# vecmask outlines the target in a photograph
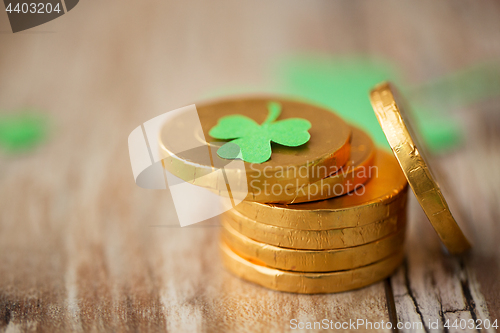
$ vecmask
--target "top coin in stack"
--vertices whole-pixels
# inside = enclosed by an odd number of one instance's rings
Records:
[[[181,118],[173,118],[166,122],[161,129],[159,138],[160,148],[164,154],[171,157],[168,162],[163,164],[164,168],[178,178],[215,191],[227,191],[226,187],[221,187],[220,179],[212,179],[210,175],[215,167],[227,165],[229,161],[218,156],[214,151],[227,141],[213,140],[209,134],[210,129],[214,127],[222,117],[236,114],[245,116],[250,118],[259,124],[263,123],[268,115],[268,103],[273,102],[281,104],[282,112],[277,120],[283,120],[291,118],[303,118],[311,122],[310,135],[310,140],[303,145],[296,147],[289,147],[273,144],[271,158],[263,163],[245,163],[245,176],[248,183],[248,199],[252,200],[257,192],[262,192],[265,187],[298,188],[318,181],[340,170],[349,160],[351,144],[351,127],[335,114],[323,108],[296,101],[278,98],[274,99],[266,98],[247,98],[221,101],[197,106],[198,115],[203,133],[193,133],[199,140],[201,145],[210,146],[210,160],[200,160],[199,155],[181,151],[182,144],[178,138],[185,136],[185,120]],[[269,202],[276,201],[276,196],[258,196],[259,202]],[[227,174],[234,171],[230,168],[223,168]],[[235,172],[242,172],[238,168]]]

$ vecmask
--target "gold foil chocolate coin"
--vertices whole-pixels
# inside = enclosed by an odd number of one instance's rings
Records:
[[[266,266],[289,271],[312,272],[324,272],[346,270],[368,265],[383,259],[397,252],[401,252],[403,248],[405,228],[402,228],[395,233],[374,242],[354,247],[331,250],[301,250],[278,247],[255,241],[239,233],[235,230],[227,223],[223,223],[222,239],[234,252],[243,258]]]
[[[242,215],[234,210],[229,211],[221,215],[221,221],[229,225],[234,229],[243,235],[253,240],[275,246],[296,249],[322,250],[331,249],[338,249],[356,246],[376,241],[400,230],[406,225],[406,211],[405,207],[406,197],[406,190],[403,196],[399,199],[401,209],[393,215],[385,219],[369,224],[356,227],[339,229],[321,230],[304,230],[280,227],[275,226],[254,221]]]
[[[371,92],[370,98],[377,117],[390,145],[417,199],[440,238],[450,253],[455,254],[463,253],[470,248],[470,244],[454,218],[429,166],[422,146],[417,143],[418,139],[410,126],[411,125],[393,86],[387,83],[376,86]]]
[[[295,204],[291,205],[267,204],[245,201],[235,206],[235,209],[243,215],[257,222],[287,228],[306,230],[317,230],[340,229],[365,225],[385,219],[401,209],[401,202],[397,199],[407,190],[407,182],[394,156],[390,153],[379,149],[376,154],[374,165],[368,170],[371,174],[370,181],[361,186],[357,190],[342,196],[320,201]]]
[[[228,270],[234,274],[246,280],[268,288],[280,291],[307,294],[341,292],[361,288],[381,280],[392,274],[401,263],[404,257],[404,252],[400,251],[393,255],[378,262],[362,267],[344,271],[313,273],[311,272],[296,272],[281,270],[257,264],[244,259],[231,250],[224,242],[220,242],[221,252],[223,261]]]
[[[273,144],[271,158],[263,163],[245,163],[246,175],[249,195],[273,186],[281,188],[292,187],[297,188],[320,180],[338,171],[348,161],[350,154],[351,127],[338,116],[326,109],[302,102],[278,98],[242,98],[232,99],[196,106],[203,133],[185,133],[190,126],[187,122],[196,120],[173,117],[165,122],[160,132],[159,143],[162,156],[170,156],[162,166],[175,176],[185,181],[213,190],[227,191],[226,186],[220,187],[221,182],[216,176],[210,177],[214,167],[226,166],[229,161],[218,156],[216,152],[219,146],[227,142],[210,138],[209,130],[216,125],[221,117],[238,114],[251,118],[261,125],[268,115],[268,103],[273,102],[280,103],[282,112],[277,120],[283,120],[291,118],[303,118],[311,123],[309,142],[297,147],[290,147]],[[195,136],[200,140],[200,147],[206,146],[202,153],[197,154],[195,150],[183,151],[184,143],[181,139],[187,135]],[[240,170],[224,169],[226,173],[237,172],[239,177]],[[208,160],[204,153],[207,149],[211,153]],[[259,200],[267,201],[265,196]]]

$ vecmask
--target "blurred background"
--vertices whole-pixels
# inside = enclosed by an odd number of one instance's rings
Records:
[[[415,230],[410,233],[409,248],[417,248],[392,283],[395,291],[400,290],[398,316],[405,316],[405,288],[416,290],[414,298],[429,306],[419,320],[438,318],[441,299],[451,299],[444,308],[462,308],[464,301],[452,299],[464,280],[449,272],[455,269],[465,274],[491,318],[500,318],[499,251],[496,237],[500,236],[499,218],[500,106],[500,3],[496,1],[317,1],[163,1],[132,2],[110,1],[81,1],[71,12],[40,26],[13,35],[5,12],[0,12],[0,327],[27,330],[121,330],[170,328],[175,331],[203,330],[284,330],[292,313],[307,318],[346,318],[347,313],[360,313],[373,320],[388,317],[383,284],[348,294],[309,297],[276,293],[249,285],[224,272],[217,255],[217,231],[212,228],[179,228],[168,191],[146,191],[134,185],[128,154],[127,136],[136,126],[164,112],[209,99],[245,94],[277,94],[301,98],[327,106],[370,132],[379,145],[387,145],[370,105],[367,92],[374,84],[387,79],[394,81],[408,98],[426,143],[448,169],[455,190],[474,226],[477,245],[472,261],[455,261],[441,254],[437,237],[413,201],[409,218]],[[346,307],[343,313],[334,310],[339,306]],[[273,309],[279,303],[285,310]]]

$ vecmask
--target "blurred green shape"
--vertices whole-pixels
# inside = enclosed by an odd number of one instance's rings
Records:
[[[377,144],[388,147],[388,143],[371,106],[369,99],[369,90],[378,83],[388,80],[395,82],[400,81],[398,72],[389,64],[381,60],[360,56],[330,57],[318,55],[309,55],[290,58],[280,63],[278,67],[278,74],[286,94],[297,96],[316,102],[334,110],[345,120],[366,130],[372,137]]]
[[[423,107],[413,104],[411,105],[412,117],[416,123],[414,126],[424,141],[427,147],[431,153],[436,153],[449,151],[455,148],[463,142],[463,132],[460,123],[450,115],[445,112],[427,107]]]
[[[451,149],[461,142],[461,129],[457,122],[440,109],[433,108],[432,103],[413,104],[412,92],[402,81],[401,76],[397,69],[389,63],[380,59],[357,55],[334,57],[318,55],[309,55],[293,57],[279,63],[277,74],[283,87],[283,93],[301,97],[323,105],[334,110],[347,121],[362,128],[367,131],[378,145],[388,148],[387,140],[377,120],[369,100],[369,91],[377,84],[383,81],[392,81],[409,100],[412,107],[412,114],[417,124],[415,124],[429,149],[433,152]],[[440,80],[442,89],[447,86],[446,81]],[[429,90],[423,89],[423,95]]]
[[[39,145],[46,138],[48,131],[48,122],[47,117],[41,114],[26,110],[24,110],[19,112],[0,115],[0,146],[6,153],[16,153],[29,151]]]

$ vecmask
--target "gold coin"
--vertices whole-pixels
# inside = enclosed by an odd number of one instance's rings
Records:
[[[403,249],[405,227],[395,233],[374,242],[354,247],[330,250],[301,250],[279,247],[255,241],[239,233],[228,224],[223,222],[222,239],[235,253],[245,259],[261,265],[289,271],[312,272],[326,272],[347,270],[368,265],[383,259]]]
[[[229,225],[234,229],[245,236],[256,241],[276,246],[295,249],[323,250],[330,249],[337,249],[356,246],[372,242],[385,237],[403,228],[406,224],[406,209],[404,209],[406,202],[406,190],[399,200],[401,209],[393,215],[383,220],[361,226],[341,229],[319,230],[303,230],[288,228],[274,226],[253,221],[234,210],[229,211],[221,215],[221,221]]]
[[[317,230],[338,229],[362,226],[385,219],[401,209],[398,199],[407,190],[407,182],[394,156],[386,151],[378,149],[375,158],[375,163],[369,172],[373,173],[370,180],[355,191],[342,196],[326,200],[289,205],[267,204],[245,201],[235,206],[235,209],[243,215],[257,222],[281,227],[305,230]]]
[[[316,182],[299,187],[285,186],[265,186],[262,188],[257,187],[250,189],[249,194],[244,200],[266,203],[279,203],[286,204],[306,202],[322,200],[342,195],[348,193],[369,180],[369,169],[373,166],[375,154],[375,147],[369,135],[363,131],[355,127],[351,127],[352,131],[351,150],[351,154],[348,161],[340,170],[333,174]],[[228,195],[226,190],[222,189],[219,194],[224,196]],[[248,186],[252,187],[253,184],[251,180]]]
[[[410,127],[410,123],[407,118],[408,116],[402,108],[400,99],[396,97],[396,90],[388,83],[383,83],[372,90],[370,96],[372,106],[391,147],[417,199],[440,238],[451,254],[460,254],[472,247],[454,218],[429,166],[422,146],[417,143],[418,139]]]
[[[404,257],[404,252],[400,251],[393,255],[380,261],[370,265],[345,271],[314,273],[308,272],[292,272],[263,266],[244,259],[232,251],[228,246],[221,242],[221,254],[225,265],[230,272],[246,280],[268,288],[280,291],[307,294],[341,292],[361,288],[381,280],[392,274],[401,263]]]
[[[218,173],[213,173],[213,168],[227,165],[230,161],[219,157],[216,152],[217,148],[227,141],[213,140],[208,134],[211,128],[216,125],[220,118],[229,115],[238,114],[249,117],[261,125],[268,115],[267,104],[272,101],[280,103],[282,107],[282,112],[277,121],[292,118],[306,118],[312,125],[309,131],[311,137],[307,143],[298,147],[288,147],[276,144],[272,145],[272,154],[270,160],[260,164],[244,162],[246,175],[241,175],[241,169],[223,168],[226,173],[235,173],[234,178],[245,176],[250,194],[267,186],[286,187],[298,187],[318,181],[339,170],[349,160],[350,152],[351,127],[339,117],[328,110],[306,103],[278,98],[248,98],[226,100],[197,106],[198,115],[203,133],[187,133],[198,138],[201,147],[205,147],[203,153],[210,152],[210,159],[205,158],[207,154],[198,153],[194,150],[182,151],[185,143],[180,138],[186,137],[186,128],[190,127],[186,122],[193,121],[179,116],[174,117],[165,123],[160,131],[159,144],[163,156],[170,156],[162,166],[179,179],[214,190],[226,190],[225,186],[220,187],[221,181],[217,179]]]

